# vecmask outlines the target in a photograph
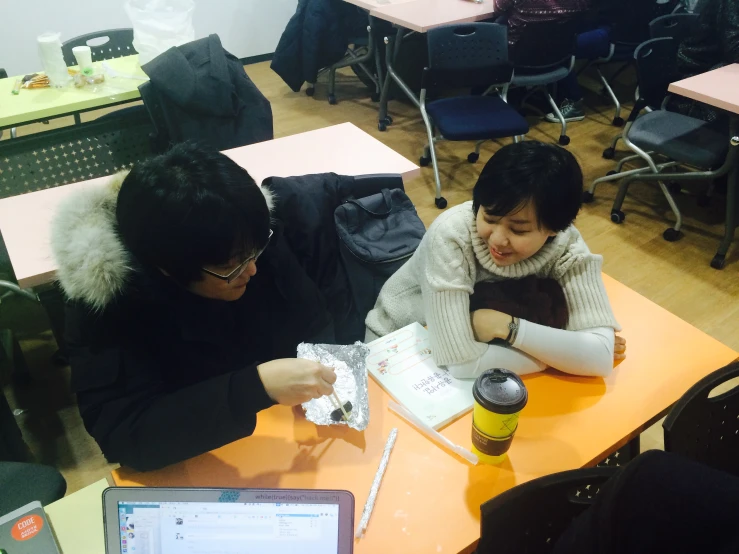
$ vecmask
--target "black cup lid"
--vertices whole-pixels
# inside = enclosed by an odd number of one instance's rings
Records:
[[[523,409],[527,403],[528,397],[527,389],[519,376],[509,370],[501,369],[491,369],[482,373],[475,382],[473,388],[473,395],[477,403],[490,411],[501,414],[510,414],[515,413]]]

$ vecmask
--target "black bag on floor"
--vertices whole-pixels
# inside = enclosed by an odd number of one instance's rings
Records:
[[[354,307],[358,317],[350,318],[359,328],[350,332],[364,335],[364,320],[368,312],[372,309],[382,287],[389,277],[396,271],[413,255],[425,232],[425,228],[412,202],[402,189],[384,189],[379,193],[364,198],[347,200],[334,211],[336,228],[339,238],[339,250],[348,278]]]

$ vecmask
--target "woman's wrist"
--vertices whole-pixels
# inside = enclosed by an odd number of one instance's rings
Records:
[[[509,324],[511,321],[511,316],[499,311],[487,309],[481,309],[472,313],[472,326],[476,341],[487,343],[495,339],[506,339],[510,333]]]

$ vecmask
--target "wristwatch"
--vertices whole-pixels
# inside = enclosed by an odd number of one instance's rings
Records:
[[[511,321],[508,326],[509,333],[505,340],[511,346],[515,341],[518,332],[519,326],[519,321],[517,317],[511,316]]]

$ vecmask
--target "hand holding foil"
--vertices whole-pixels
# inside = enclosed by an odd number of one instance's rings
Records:
[[[366,360],[369,350],[364,344],[358,342],[353,345],[320,345],[303,343],[298,346],[297,357],[318,362],[333,369],[336,375],[336,381],[333,385],[334,390],[343,403],[351,403],[348,422],[342,417],[338,422],[332,419],[331,414],[337,407],[327,395],[307,402],[302,405],[304,409],[308,420],[318,425],[346,425],[360,431],[365,430],[369,422],[369,405]]]

